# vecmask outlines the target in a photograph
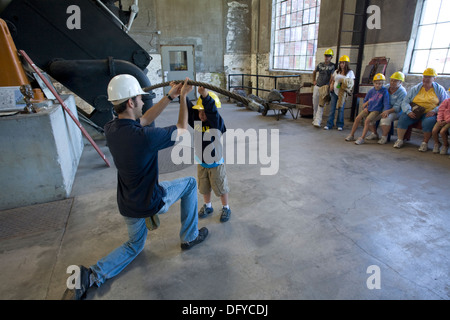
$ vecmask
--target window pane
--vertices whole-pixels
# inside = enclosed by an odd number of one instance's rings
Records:
[[[286,3],[287,8],[287,12],[288,14],[291,13],[291,0],[287,0]]]
[[[310,22],[310,10],[308,9],[309,10],[304,10],[303,19],[303,23],[305,24],[309,24]]]
[[[433,41],[432,48],[446,48],[450,47],[450,22],[448,23],[444,23],[436,25],[436,28]]]
[[[424,9],[422,15],[422,19],[421,24],[425,24],[436,23],[440,8],[441,4],[441,0],[426,0],[424,3]]]
[[[447,54],[446,65],[445,63],[444,73],[446,74],[450,74],[450,50]]]
[[[416,51],[414,52],[412,61],[411,70],[412,73],[423,73],[423,71],[427,68],[428,64],[429,50],[419,50],[421,51]]]
[[[317,20],[315,20],[316,18],[316,8],[312,8],[310,11],[310,22],[313,23]]]
[[[446,0],[444,1],[442,1],[442,3],[439,15],[438,22],[449,22],[450,20],[450,1]]]
[[[302,70],[306,70],[306,56],[301,56],[300,59],[300,69]]]
[[[448,51],[447,49],[444,49],[440,50],[431,50],[428,62],[428,67],[434,68],[437,72],[438,74],[442,74],[444,70],[444,65],[447,57],[446,56]]]
[[[424,26],[419,28],[416,43],[416,49],[426,49],[430,48],[433,40],[433,37],[436,25],[432,25]]]

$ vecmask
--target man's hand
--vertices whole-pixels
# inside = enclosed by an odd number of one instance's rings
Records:
[[[182,83],[176,84],[173,82],[171,82],[170,85],[172,87],[169,92],[168,94],[174,99],[180,96],[181,90],[181,89],[183,85]]]
[[[407,115],[412,119],[416,119],[416,114],[413,112],[411,112]]]

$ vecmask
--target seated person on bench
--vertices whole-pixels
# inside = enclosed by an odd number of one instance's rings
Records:
[[[447,97],[446,91],[442,86],[435,82],[437,75],[436,70],[429,68],[424,71],[422,83],[420,83],[415,86],[409,91],[402,104],[402,109],[403,113],[400,117],[397,128],[398,136],[398,140],[394,143],[394,148],[401,148],[404,143],[404,137],[409,126],[418,122],[421,121],[424,138],[418,150],[425,153],[428,149],[428,143],[432,136],[432,130],[437,120],[437,113],[440,105]],[[423,111],[419,113],[413,112],[413,107],[422,107]]]

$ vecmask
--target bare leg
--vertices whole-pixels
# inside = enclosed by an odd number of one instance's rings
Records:
[[[221,198],[222,205],[224,206],[228,205],[228,192],[227,194],[221,195],[220,199]]]
[[[440,133],[441,136],[443,141],[443,145],[447,147],[449,146],[448,137],[447,129],[442,129]]]
[[[210,203],[211,201],[211,192],[207,193],[209,194],[205,194],[203,195],[204,203],[207,204],[205,203]]]
[[[401,129],[397,128],[398,140],[404,140],[404,136],[405,136],[407,130],[405,129]]]

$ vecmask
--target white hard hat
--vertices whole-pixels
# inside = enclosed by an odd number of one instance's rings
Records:
[[[108,101],[112,102],[115,105],[117,105],[139,95],[144,95],[149,93],[143,91],[138,81],[134,76],[126,74],[121,74],[123,75],[118,75],[111,79],[108,85],[107,91],[108,93]]]

